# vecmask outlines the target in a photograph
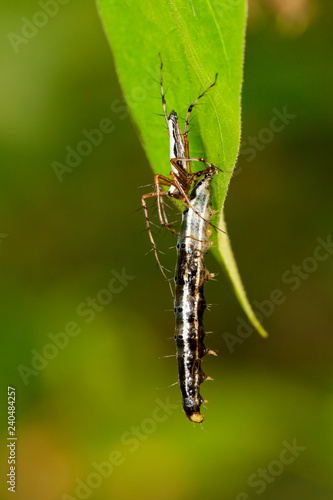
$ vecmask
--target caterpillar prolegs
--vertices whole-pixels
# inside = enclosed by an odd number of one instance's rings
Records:
[[[177,349],[177,355],[179,375],[179,382],[182,393],[183,406],[186,416],[193,422],[200,423],[204,420],[199,408],[204,401],[200,393],[200,384],[204,381],[212,378],[205,375],[201,367],[201,359],[207,354],[217,354],[205,347],[204,342],[205,332],[203,324],[203,315],[206,308],[206,302],[204,296],[204,285],[212,276],[205,267],[204,258],[210,247],[209,234],[210,230],[209,223],[213,214],[211,206],[211,182],[217,170],[209,169],[193,187],[190,198],[193,209],[188,207],[183,211],[180,233],[177,243],[177,252],[178,256],[175,277],[175,338]]]

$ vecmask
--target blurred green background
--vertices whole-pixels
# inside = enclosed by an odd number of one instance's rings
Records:
[[[326,242],[332,228],[332,176],[330,147],[332,132],[332,4],[327,0],[266,0],[251,2],[245,62],[242,149],[226,203],[226,217],[233,247],[250,300],[267,307],[263,323],[271,335],[265,341],[253,332],[232,346],[225,339],[236,338],[242,311],[227,280],[211,255],[207,267],[220,276],[206,287],[206,300],[213,304],[205,316],[206,329],[211,332],[205,344],[219,352],[219,358],[205,358],[203,369],[216,380],[202,386],[202,395],[208,399],[203,426],[189,424],[181,409],[179,387],[170,385],[178,379],[173,340],[174,321],[170,293],[156,265],[145,230],[139,197],[150,188],[137,189],[152,182],[152,173],[129,117],[118,109],[122,98],[111,56],[94,3],[84,0],[58,4],[59,10],[25,41],[8,37],[9,33],[20,34],[26,17],[29,21],[42,7],[34,0],[21,0],[1,7],[1,198],[0,236],[2,317],[1,382],[2,392],[1,498],[7,498],[6,397],[8,385],[16,388],[17,444],[17,500],[85,499],[255,499],[331,500],[333,495],[332,464],[333,407],[332,388],[332,249],[319,251],[324,261],[312,258],[320,238]],[[114,129],[85,155],[78,166],[58,180],[52,164],[65,163],[67,147],[74,148],[106,118],[112,121]],[[296,116],[280,132],[266,132],[276,111],[284,110]],[[174,241],[155,229],[159,246],[166,250],[165,264],[173,269],[175,261]],[[126,285],[114,282],[118,293],[102,293],[116,273],[124,270],[131,278]],[[83,316],[87,301],[99,297],[95,313]],[[274,289],[280,290],[281,304],[268,303]],[[254,137],[260,140],[251,155],[246,152]],[[76,336],[60,335],[76,323]],[[160,98],[158,85],[148,98]],[[287,451],[296,442],[301,451]]]

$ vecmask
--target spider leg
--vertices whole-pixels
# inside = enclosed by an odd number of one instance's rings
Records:
[[[163,276],[168,282],[171,291],[172,297],[173,295],[173,291],[170,282],[165,273],[162,265],[159,259],[157,247],[154,240],[150,226],[150,223],[148,209],[147,205],[146,200],[150,198],[157,197],[157,192],[152,192],[154,193],[149,193],[142,196],[141,200],[145,215],[146,222],[146,226],[156,259]],[[167,192],[164,193],[167,194]]]
[[[186,203],[193,211],[197,215],[203,220],[219,231],[225,233],[225,232],[202,217],[197,210],[195,210],[190,200],[189,194],[184,189],[179,180],[177,176],[173,171],[170,174],[177,188],[182,195]],[[184,159],[184,161],[201,161],[209,165],[208,168],[196,174],[192,174],[195,178],[194,180],[202,175],[210,172],[215,173],[217,168],[212,164],[200,158],[201,159]],[[177,163],[175,162],[179,159],[175,158],[170,160],[171,164]]]
[[[186,141],[187,139],[188,130],[190,114],[194,107],[201,98],[216,84],[217,78],[218,75],[216,73],[214,82],[201,94],[198,97],[193,103],[189,106],[186,119],[185,129],[184,136],[186,137]]]
[[[177,183],[174,180],[157,173],[154,178],[155,180],[157,203],[159,214],[160,224],[174,234],[178,236],[184,236],[181,234],[176,231],[168,221],[165,211],[163,199],[160,197],[167,195],[173,198],[172,193],[170,196],[170,191],[162,191],[160,185],[169,185],[175,187],[175,189],[179,190],[177,184],[181,185],[178,180],[177,174],[173,174],[177,180]],[[185,236],[191,238],[196,239],[190,236]],[[177,200],[178,198],[173,197]]]
[[[161,89],[162,103],[164,114],[166,120],[167,126],[168,124],[168,117],[167,113],[165,96],[163,86],[163,63],[162,58],[160,53],[159,55],[161,64],[160,67],[160,83]]]

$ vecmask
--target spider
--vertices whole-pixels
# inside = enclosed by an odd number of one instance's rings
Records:
[[[167,124],[170,141],[170,162],[172,170],[169,177],[157,173],[154,178],[155,191],[143,195],[141,200],[145,215],[146,225],[155,256],[161,271],[166,280],[169,281],[160,262],[156,245],[151,231],[147,204],[146,200],[150,198],[156,197],[160,224],[175,234],[179,236],[167,219],[164,203],[164,197],[167,196],[180,201],[185,205],[193,210],[198,216],[202,217],[193,207],[190,200],[190,193],[194,183],[202,176],[209,173],[215,174],[218,170],[222,172],[219,168],[210,163],[203,158],[190,158],[189,149],[188,132],[190,115],[194,107],[197,103],[211,88],[215,86],[217,79],[217,73],[215,76],[214,82],[201,94],[197,98],[188,108],[186,117],[184,133],[183,133],[179,124],[178,116],[176,111],[172,110],[169,116],[168,116],[163,85],[163,63],[160,53],[160,80],[162,103],[165,119]],[[192,172],[191,167],[191,162],[201,162],[209,166],[199,172]],[[167,191],[163,190],[162,186],[170,186]],[[220,229],[214,226],[215,229]]]

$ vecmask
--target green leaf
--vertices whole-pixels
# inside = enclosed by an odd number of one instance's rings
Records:
[[[249,302],[240,277],[235,259],[232,250],[229,238],[226,234],[220,233],[218,239],[220,254],[218,258],[224,266],[234,288],[235,293],[247,316],[262,337],[267,337],[267,333],[264,329],[255,315]],[[226,224],[222,213],[219,226],[223,231],[227,232]]]
[[[170,171],[168,136],[162,133],[165,127],[160,95],[160,63],[157,53],[161,53],[164,65],[163,72],[168,114],[174,108],[180,117],[185,117],[188,107],[214,80],[215,74],[218,73],[217,85],[206,95],[194,109],[192,125],[189,135],[190,157],[203,157],[224,171],[213,180],[213,207],[221,212],[227,192],[229,182],[238,154],[240,135],[240,103],[246,18],[246,0],[146,0],[142,2],[135,0],[97,0],[107,36],[113,52],[117,71],[127,104],[130,110],[149,160],[155,172],[168,176]],[[227,236],[223,233],[213,251],[219,259],[223,261],[244,311],[261,334],[265,333],[256,318],[246,297]],[[113,111],[118,113],[122,109],[120,103],[114,102]],[[193,170],[198,166],[193,163]],[[198,170],[203,166],[199,164]]]

